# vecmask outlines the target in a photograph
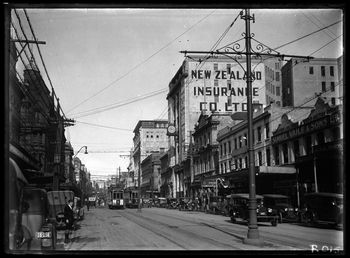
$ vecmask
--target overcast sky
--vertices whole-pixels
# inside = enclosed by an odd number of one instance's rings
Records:
[[[129,151],[133,144],[133,130],[139,120],[156,119],[167,119],[167,109],[166,90],[170,81],[184,60],[184,55],[178,52],[184,50],[199,50],[208,51],[237,16],[240,10],[236,9],[78,9],[32,9],[26,8],[37,39],[46,42],[40,49],[56,93],[60,99],[60,103],[67,117],[78,120],[74,126],[66,128],[66,136],[76,152],[83,146],[87,145],[89,154],[84,156],[83,151],[77,155],[85,163],[91,174],[115,174],[118,167],[125,171],[129,160],[120,157],[118,153],[92,153],[96,151],[105,151],[112,150]],[[283,10],[271,9],[251,9],[251,14],[255,14],[255,23],[251,23],[251,32],[255,34],[255,38],[269,47],[274,48],[343,19],[341,10],[329,9],[287,9]],[[343,37],[336,38],[342,34],[343,22],[277,50],[283,54],[300,55],[309,55],[329,43],[327,46],[313,54],[314,57],[336,58],[342,54]],[[238,19],[218,47],[239,39],[244,31],[244,20]],[[124,102],[135,101],[129,104],[94,114],[84,112]],[[27,36],[31,35],[23,11],[18,9]],[[45,81],[49,84],[43,68],[39,66]],[[35,47],[33,48],[38,64],[40,59]],[[138,97],[154,95],[136,102]],[[12,21],[17,24],[17,18],[13,14]],[[95,124],[112,128],[94,126],[85,123]]]

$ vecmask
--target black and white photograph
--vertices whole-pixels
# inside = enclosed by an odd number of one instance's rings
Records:
[[[278,6],[204,6],[158,5],[16,4],[4,3],[4,60],[5,160],[3,169],[4,179],[4,246],[6,254],[113,254],[134,252],[171,254],[174,250],[178,256],[189,251],[222,253],[227,255],[276,253],[297,254],[344,254],[345,217],[343,196],[345,191],[344,124],[345,120],[343,79],[345,46],[344,33],[345,10],[342,5]]]

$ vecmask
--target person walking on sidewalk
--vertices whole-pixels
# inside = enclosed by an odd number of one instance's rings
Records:
[[[65,234],[65,238],[64,243],[69,243],[69,235],[71,232],[73,228],[74,218],[73,206],[73,202],[70,198],[65,206],[64,211],[65,220],[66,224]]]

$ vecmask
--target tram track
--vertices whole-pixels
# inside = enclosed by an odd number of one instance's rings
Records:
[[[245,250],[231,244],[226,244],[221,241],[216,240],[193,232],[188,230],[188,227],[193,226],[207,227],[206,224],[178,218],[171,216],[165,215],[172,219],[181,220],[179,221],[191,222],[184,225],[178,226],[174,225],[170,225],[158,219],[148,217],[144,217],[141,212],[141,214],[134,214],[133,212],[125,210],[126,212],[120,213],[123,217],[130,220],[140,226],[149,230],[153,233],[160,235],[178,246],[184,249],[189,249],[188,247],[174,240],[174,235],[169,234],[169,229],[170,229],[189,238],[194,239],[197,241],[203,241],[202,243],[208,242],[214,246],[218,249],[221,248],[225,250]],[[148,225],[143,222],[146,220],[154,225]],[[228,232],[222,232],[227,233]]]

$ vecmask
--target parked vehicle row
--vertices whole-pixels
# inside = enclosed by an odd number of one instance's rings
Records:
[[[289,197],[284,195],[276,194],[270,194],[256,195],[257,205],[257,218],[258,222],[268,222],[275,227],[279,223],[291,222],[311,225],[322,224],[328,224],[342,229],[343,221],[343,195],[331,193],[310,193],[304,195],[302,209],[294,207]],[[192,199],[187,197],[177,198],[168,198],[160,197],[155,200],[151,198],[144,198],[142,201],[142,207],[165,207],[169,209],[177,209],[183,211],[197,211],[202,210],[209,213],[224,215],[230,217],[232,222],[244,221],[249,222],[249,194],[247,193],[226,195],[225,197],[211,196],[208,201],[202,204],[198,198]]]

